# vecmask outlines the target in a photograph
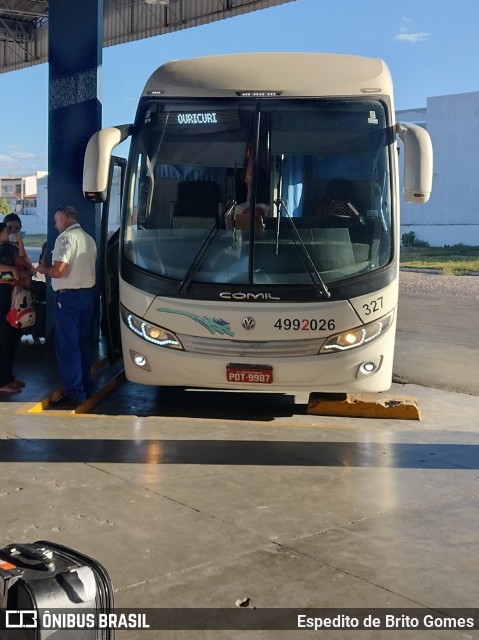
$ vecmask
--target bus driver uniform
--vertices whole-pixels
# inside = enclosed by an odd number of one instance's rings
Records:
[[[75,401],[83,402],[92,389],[91,374],[91,327],[94,305],[95,267],[97,251],[95,241],[81,227],[78,222],[70,226],[57,237],[52,254],[53,262],[62,262],[68,265],[66,276],[61,278],[52,278],[52,288],[56,293],[55,316],[55,342],[57,361],[66,394]]]

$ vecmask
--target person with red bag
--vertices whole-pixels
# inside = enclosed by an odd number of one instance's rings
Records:
[[[11,295],[13,287],[25,279],[20,275],[23,271],[17,247],[9,241],[7,226],[3,221],[0,225],[0,394],[10,394],[20,392],[25,385],[14,377],[13,370],[13,361],[21,335],[21,330],[14,328],[7,320],[7,315],[11,307]]]

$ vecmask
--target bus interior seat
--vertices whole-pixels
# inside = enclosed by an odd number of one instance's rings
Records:
[[[342,218],[338,218],[322,216],[302,216],[300,217],[291,217],[291,221],[297,229],[323,229],[348,228],[349,226],[350,220]],[[265,218],[265,223],[266,229],[273,230],[277,229],[277,216]],[[285,216],[281,215],[280,218],[280,226],[282,229],[286,228],[289,223]]]
[[[335,179],[329,180],[326,190],[326,196],[319,204],[317,212],[319,216],[327,216],[347,218],[356,218],[360,212],[358,209],[358,205],[355,201],[355,192],[353,183],[349,180],[345,179]]]
[[[177,196],[172,223],[173,228],[210,228],[217,222],[220,208],[221,202],[217,185],[213,182],[204,182],[186,181],[178,183]]]
[[[301,238],[305,248],[320,271],[329,271],[353,267],[356,263],[353,245],[347,228],[310,228],[301,230]],[[291,272],[298,272],[305,269],[297,243],[293,242],[280,243],[278,253],[274,242],[270,239],[262,242],[262,250],[258,252],[256,265],[265,271],[286,273]]]
[[[174,217],[172,223],[172,229],[211,229],[215,225],[217,220],[216,218],[208,217],[182,216],[178,217]]]

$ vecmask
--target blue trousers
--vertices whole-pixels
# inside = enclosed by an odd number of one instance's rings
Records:
[[[55,308],[55,337],[56,357],[65,392],[74,400],[84,401],[92,389],[91,373],[92,355],[91,332],[94,304],[94,289],[80,289],[78,290],[57,292]]]

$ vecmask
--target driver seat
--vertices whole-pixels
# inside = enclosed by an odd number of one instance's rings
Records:
[[[327,186],[326,193],[326,198],[319,203],[317,212],[319,216],[331,216],[345,218],[357,218],[361,216],[357,206],[354,203],[354,189],[353,184],[350,180],[340,179],[331,179]]]

